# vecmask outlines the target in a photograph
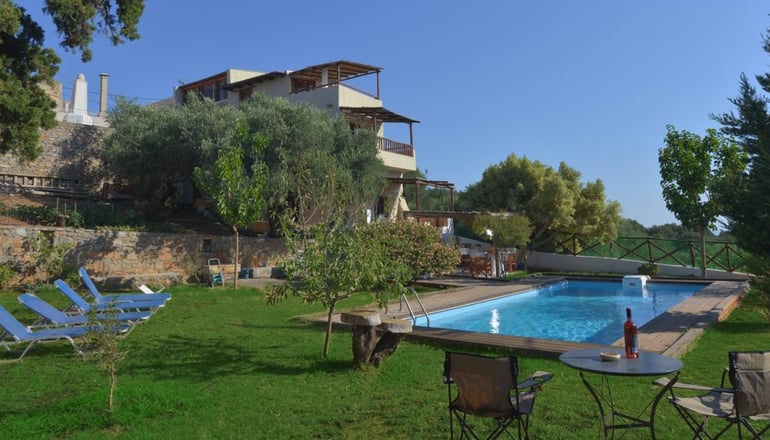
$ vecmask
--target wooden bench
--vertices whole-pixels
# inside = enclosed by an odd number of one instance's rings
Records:
[[[394,353],[404,334],[412,332],[412,322],[405,320],[382,318],[377,310],[361,310],[341,313],[341,321],[352,325],[352,345],[354,366],[361,368],[370,365],[377,366],[388,357]]]

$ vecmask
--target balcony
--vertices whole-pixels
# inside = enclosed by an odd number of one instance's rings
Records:
[[[406,171],[416,171],[417,168],[414,150],[412,145],[398,142],[386,138],[378,137],[378,156],[382,161],[386,167],[395,172],[400,173]]]
[[[414,150],[412,145],[394,141],[383,137],[378,137],[378,150],[381,151],[393,153],[410,157],[414,157]]]

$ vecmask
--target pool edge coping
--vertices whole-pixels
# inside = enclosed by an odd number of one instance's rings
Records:
[[[679,358],[687,351],[709,325],[724,319],[739,305],[749,288],[747,281],[724,280],[677,280],[661,279],[655,281],[710,283],[704,289],[640,327],[640,346],[643,350],[655,352]],[[555,357],[564,352],[574,349],[607,346],[603,345],[471,332],[456,330],[430,328],[416,326],[411,334],[405,335],[408,339],[438,342],[451,345],[474,346],[517,351],[549,357]],[[591,277],[549,276],[537,276],[509,282],[480,283],[476,282],[465,284],[457,280],[458,286],[440,294],[445,300],[443,309],[426,305],[428,312],[448,309],[445,304],[454,303],[454,307],[473,302],[479,302],[511,294],[513,288],[520,292],[544,285],[571,279],[585,279]],[[622,338],[609,346],[616,348],[622,347]],[[388,315],[392,317],[409,318],[409,313]],[[434,295],[423,297],[423,303],[429,303]],[[458,301],[447,300],[450,295],[458,296]],[[607,276],[594,278],[608,280]],[[476,300],[468,301],[469,297]],[[687,317],[686,323],[682,317]]]

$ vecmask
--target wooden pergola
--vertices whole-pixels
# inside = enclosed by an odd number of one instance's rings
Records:
[[[429,180],[421,178],[412,178],[388,177],[388,180],[393,183],[405,185],[415,185],[417,190],[421,186],[430,186],[438,188],[450,189],[450,212],[454,212],[454,184],[447,181],[441,181]],[[420,211],[419,202],[419,191],[415,191],[415,210]]]

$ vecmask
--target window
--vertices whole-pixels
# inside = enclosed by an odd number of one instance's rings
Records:
[[[221,101],[227,99],[227,91],[225,88],[227,85],[226,79],[214,79],[209,81],[197,84],[184,89],[185,96],[190,93],[194,93],[202,97],[206,97],[215,101]]]
[[[199,87],[198,92],[201,96],[211,98],[209,99],[214,99],[214,84],[206,84]]]
[[[225,89],[226,85],[226,81],[225,80],[221,80],[216,83],[216,96],[215,101],[218,101],[227,99],[227,90]]]

